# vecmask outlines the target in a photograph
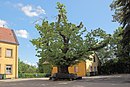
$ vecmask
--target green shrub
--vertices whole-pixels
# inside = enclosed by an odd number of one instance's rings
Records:
[[[49,77],[51,75],[48,73],[19,73],[19,78],[38,78]]]

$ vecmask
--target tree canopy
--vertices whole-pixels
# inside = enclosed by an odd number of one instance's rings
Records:
[[[124,57],[129,57],[130,47],[129,42],[130,44],[130,0],[114,0],[112,4],[110,5],[113,11],[114,9],[115,13],[113,16],[114,20],[119,22],[119,23],[123,25],[124,30],[122,34],[123,38],[121,41],[121,43],[123,47],[122,49],[124,50]]]
[[[33,66],[25,63],[19,59],[18,60],[18,72],[21,73],[36,73],[37,69],[36,66]]]
[[[34,39],[31,40],[32,44],[36,47],[37,55],[43,62],[48,62],[54,66],[57,66],[58,68],[58,72],[61,73],[68,73],[68,67],[77,63],[82,60],[86,59],[89,55],[93,53],[92,51],[102,48],[109,42],[110,36],[111,35],[106,34],[106,32],[99,28],[95,30],[91,30],[90,32],[84,27],[82,22],[79,23],[79,25],[77,25],[68,21],[67,17],[67,13],[64,5],[58,2],[57,5],[58,13],[56,22],[51,22],[51,23],[45,19],[43,20],[41,25],[37,24],[35,26],[40,35],[38,38]]]
[[[113,9],[111,10],[115,10],[115,14],[113,16],[114,20],[119,22],[120,23],[124,25],[122,26],[126,26],[130,24],[130,0],[113,0],[112,4],[109,6]]]
[[[109,42],[110,43],[106,43],[108,44],[103,48],[97,50],[96,52],[100,60],[101,64],[101,65],[107,62],[108,60],[121,57],[122,53],[122,47],[120,43],[120,40],[122,40],[122,38],[121,34],[123,31],[124,30],[120,27],[114,31],[114,34],[112,34],[110,39]]]

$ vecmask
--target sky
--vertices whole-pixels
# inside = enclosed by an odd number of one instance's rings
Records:
[[[115,12],[111,11],[110,5],[112,2],[112,0],[0,0],[0,26],[3,27],[3,26],[14,30],[16,34],[20,45],[19,46],[19,58],[26,63],[32,65],[37,65],[38,59],[35,55],[36,55],[35,47],[34,47],[30,41],[30,40],[38,37],[39,35],[36,29],[35,28],[35,24],[40,23],[41,23],[42,19],[46,18],[46,20],[48,20],[50,22],[56,21],[56,17],[58,12],[56,8],[56,3],[59,2],[63,3],[66,7],[68,20],[73,23],[77,24],[77,25],[82,21],[84,25],[88,30],[100,28],[106,31],[107,33],[112,34],[114,30],[118,28],[120,26],[118,23],[114,22],[112,22],[112,16],[114,13]]]

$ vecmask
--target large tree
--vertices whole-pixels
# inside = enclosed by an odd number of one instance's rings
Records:
[[[113,16],[114,20],[119,22],[119,23],[123,25],[124,30],[122,34],[122,38],[123,37],[121,41],[120,40],[122,47],[123,52],[122,50],[122,56],[125,60],[126,66],[128,67],[127,72],[130,72],[130,0],[114,0],[112,4],[111,3],[111,7],[114,11],[115,9],[115,15]]]
[[[57,3],[57,7],[58,11],[57,20],[56,22],[51,22],[51,23],[46,20],[43,20],[41,25],[37,24],[35,26],[38,31],[40,35],[40,37],[36,39],[31,40],[32,44],[36,47],[37,55],[43,62],[48,62],[54,66],[57,66],[59,74],[60,73],[69,73],[68,71],[68,67],[79,62],[79,61],[83,60],[93,53],[92,51],[99,49],[103,47],[108,43],[109,39],[109,35],[108,35],[101,29],[92,30],[91,32],[86,31],[86,28],[84,28],[82,22],[78,25],[72,23],[68,21],[66,14],[65,6],[63,4]]]
[[[118,21],[119,23],[123,25],[124,30],[122,34],[123,38],[121,41],[121,43],[123,47],[122,49],[124,50],[124,55],[125,57],[129,57],[130,47],[129,43],[130,45],[130,0],[114,0],[112,4],[110,5],[113,11],[114,9],[115,13],[113,16],[114,20],[114,21]]]

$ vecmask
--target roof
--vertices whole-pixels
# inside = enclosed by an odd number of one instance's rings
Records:
[[[8,43],[13,44],[19,45],[18,41],[15,34],[13,30],[7,28],[1,27],[0,28],[0,42]]]

